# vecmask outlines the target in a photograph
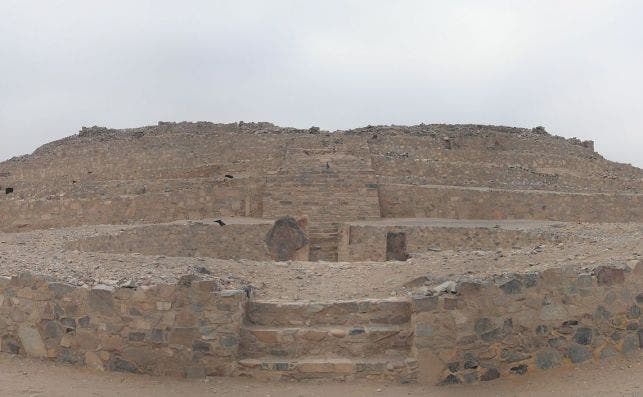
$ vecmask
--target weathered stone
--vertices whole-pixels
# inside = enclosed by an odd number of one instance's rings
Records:
[[[157,310],[161,311],[165,311],[170,310],[172,306],[171,302],[159,301],[158,302],[157,300],[156,305]]]
[[[220,345],[226,348],[233,348],[237,346],[239,342],[239,339],[235,336],[230,335],[226,335],[220,338]]]
[[[474,325],[474,330],[477,334],[481,334],[490,331],[494,326],[493,322],[491,319],[484,317],[485,318],[480,318],[475,320]]]
[[[113,371],[122,372],[138,373],[139,371],[137,367],[134,363],[130,362],[119,357],[114,357],[109,363],[109,369]]]
[[[460,384],[461,382],[459,378],[456,375],[452,374],[448,374],[440,383],[440,385],[447,385]]]
[[[563,350],[567,347],[568,343],[566,339],[561,336],[560,336],[549,339],[547,342],[549,346],[558,350]]]
[[[556,350],[550,349],[540,350],[536,355],[536,366],[540,369],[548,369],[556,367],[560,365],[561,361],[561,355]]]
[[[464,346],[465,345],[469,345],[474,343],[478,340],[478,336],[476,335],[466,335],[457,340],[458,345]]]
[[[470,384],[474,383],[479,380],[478,376],[478,372],[476,371],[467,371],[462,374],[462,378],[464,383],[466,384]]]
[[[563,320],[568,317],[567,310],[561,305],[550,304],[552,305],[546,305],[542,307],[539,318],[544,321],[548,321]]]
[[[468,359],[464,361],[463,366],[464,369],[473,369],[478,368],[479,364],[478,363],[475,359]]]
[[[167,335],[165,331],[161,329],[152,329],[149,334],[149,340],[153,343],[166,343],[167,341]]]
[[[497,328],[480,335],[480,338],[484,341],[488,342],[500,340],[502,337],[502,332],[500,328]]]
[[[418,323],[420,324],[416,324],[416,328],[415,332],[416,336],[421,337],[429,337],[433,335],[433,328],[431,325],[423,323]]]
[[[406,261],[409,257],[407,250],[407,237],[405,232],[387,232],[386,237],[386,260],[389,261],[391,260],[396,261]]]
[[[109,286],[102,285],[98,285],[91,289],[89,295],[89,304],[92,309],[102,314],[106,315],[110,315],[114,313],[114,308],[113,287]]]
[[[609,319],[612,315],[604,306],[600,305],[599,305],[594,312],[593,316],[595,320],[605,321]]]
[[[201,379],[206,377],[206,368],[202,366],[187,366],[189,367],[185,367],[184,374],[185,372],[185,377],[189,379]]]
[[[614,347],[608,345],[603,348],[600,353],[600,359],[604,359],[609,358],[614,356],[619,353],[613,348]]]
[[[20,350],[20,345],[18,341],[14,338],[10,336],[3,336],[1,339],[1,351],[5,353],[14,354],[18,354]]]
[[[193,351],[202,352],[209,352],[210,350],[210,344],[206,342],[199,340],[194,340],[192,344],[192,349]]]
[[[593,278],[591,274],[579,274],[577,280],[577,286],[581,288],[591,288],[593,285]]]
[[[457,309],[458,301],[459,300],[455,297],[445,297],[447,296],[443,297],[443,306],[445,310],[453,310]]]
[[[197,329],[189,327],[188,328],[182,327],[176,327],[170,331],[169,336],[169,343],[172,344],[187,346],[191,346],[193,340],[198,337],[198,333]]]
[[[57,359],[61,362],[69,364],[84,364],[84,357],[78,357],[77,352],[67,348],[61,348],[58,352]]]
[[[641,315],[641,310],[639,306],[637,305],[632,305],[628,310],[627,317],[630,319],[638,319]]]
[[[145,332],[130,332],[128,335],[128,337],[129,341],[136,342],[140,342],[144,340],[146,335]]]
[[[501,285],[500,288],[504,293],[509,294],[518,294],[522,291],[522,287],[523,285],[519,280],[515,279],[513,279]]]
[[[297,337],[305,340],[315,342],[319,342],[323,340],[328,336],[328,332],[323,330],[307,329],[305,330],[299,330],[297,333]]]
[[[501,359],[507,362],[511,363],[525,360],[531,358],[531,355],[523,353],[523,352],[513,350],[503,349],[501,353]]]
[[[586,347],[576,344],[571,344],[567,351],[567,355],[573,363],[579,363],[591,358],[592,354]]]
[[[99,343],[99,339],[95,332],[88,330],[82,329],[84,330],[78,330],[76,334],[76,340],[81,348],[85,350],[92,350],[96,349]]]
[[[528,366],[527,364],[520,364],[520,365],[513,367],[510,368],[510,372],[516,374],[520,375],[524,375],[526,372],[527,374]]]
[[[351,374],[354,370],[354,365],[352,361],[347,359],[336,359],[334,360],[324,360],[298,363],[297,368],[298,372],[305,373],[323,373],[346,374]]]
[[[104,366],[102,361],[97,353],[90,351],[85,353],[85,364],[88,368],[96,370],[104,370]]]
[[[447,364],[447,368],[450,369],[448,370],[454,373],[458,372],[460,369],[460,363],[458,362],[452,362]]]
[[[415,311],[419,313],[420,312],[428,312],[433,311],[437,309],[439,300],[437,296],[424,296],[422,297],[414,297],[414,303]]]
[[[21,325],[18,329],[18,336],[20,340],[22,345],[29,356],[43,358],[47,356],[46,348],[40,334],[36,328],[25,325]]]
[[[259,341],[263,343],[273,344],[279,341],[280,337],[280,332],[274,329],[270,330],[256,329],[251,331],[252,335]]]
[[[636,299],[635,297],[637,303],[639,304],[643,304],[643,293],[639,293],[636,297]]]
[[[500,377],[500,373],[498,369],[496,368],[488,368],[480,377],[481,382],[482,381],[488,381],[496,379]]]
[[[293,259],[297,251],[305,247],[309,242],[308,237],[297,221],[291,217],[284,217],[277,220],[266,236],[266,243],[273,259],[280,261],[285,261]]]
[[[539,336],[545,336],[549,335],[550,331],[549,327],[545,325],[538,325],[535,330],[535,333]]]
[[[621,349],[623,353],[629,353],[638,350],[640,345],[639,337],[636,335],[628,335],[623,341]]]
[[[55,321],[45,321],[43,328],[43,337],[50,339],[57,339],[61,337],[64,333],[63,327],[59,323]]]
[[[532,288],[536,286],[540,277],[539,273],[533,272],[529,273],[523,274],[521,278],[523,286],[526,288]]]
[[[89,327],[90,323],[90,318],[89,316],[85,316],[78,319],[78,326],[82,328],[86,328]]]
[[[625,281],[624,271],[623,269],[612,267],[600,266],[595,269],[597,280],[599,285],[605,285],[607,286],[615,284],[621,284]]]
[[[59,299],[75,290],[75,287],[69,284],[62,283],[56,282],[51,282],[47,284],[49,289],[53,294],[55,299]]]
[[[76,323],[75,319],[71,318],[60,318],[60,323],[63,328],[65,332],[71,332],[75,330],[76,328]]]
[[[588,345],[591,343],[592,339],[593,331],[591,328],[586,327],[582,327],[577,329],[575,334],[573,337],[574,342],[575,342],[581,345]]]

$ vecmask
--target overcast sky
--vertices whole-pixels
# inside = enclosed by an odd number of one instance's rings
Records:
[[[578,0],[534,1],[379,0],[345,1],[264,0],[196,1],[157,0],[61,1],[0,0],[0,159],[31,152],[43,143],[75,133],[83,126],[99,125],[120,128],[154,124],[158,121],[270,121],[280,125],[307,128],[314,125],[328,130],[353,128],[370,124],[465,123],[497,124],[528,127],[542,125],[554,134],[595,140],[597,150],[611,160],[643,165],[643,1]]]

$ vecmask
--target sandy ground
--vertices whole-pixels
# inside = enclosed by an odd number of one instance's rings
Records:
[[[247,260],[224,260],[213,258],[194,258],[70,251],[65,249],[66,242],[107,233],[116,233],[122,229],[136,226],[93,226],[12,234],[0,233],[0,275],[11,276],[27,270],[76,285],[117,284],[119,280],[130,280],[135,284],[174,283],[180,276],[206,269],[210,274],[204,277],[221,279],[225,288],[236,288],[250,284],[255,288],[255,297],[262,299],[308,300],[347,299],[368,297],[377,298],[407,294],[409,290],[405,286],[410,280],[426,276],[436,283],[466,275],[482,278],[505,273],[534,270],[552,266],[592,267],[599,264],[627,264],[641,259],[643,254],[643,224],[589,224],[559,223],[553,232],[564,237],[561,243],[546,242],[532,246],[486,251],[446,251],[421,253],[405,262],[259,262]],[[542,228],[547,234],[553,231],[544,222],[510,222],[505,227],[528,228],[532,230]],[[450,220],[451,224],[462,222]]]
[[[518,378],[506,379],[472,385],[461,385],[442,387],[413,384],[407,385],[384,383],[364,383],[306,382],[300,383],[280,382],[268,383],[238,378],[210,378],[203,380],[180,380],[128,374],[94,372],[58,364],[2,354],[0,354],[0,393],[3,397],[22,396],[38,397],[105,396],[135,397],[196,396],[301,397],[326,396],[330,397],[339,396],[357,397],[376,396],[475,396],[479,397],[494,396],[612,396],[643,397],[643,354],[598,365],[593,364],[556,371],[542,372]]]

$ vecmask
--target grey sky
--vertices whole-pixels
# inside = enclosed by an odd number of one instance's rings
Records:
[[[82,125],[101,125],[120,128],[154,124],[158,121],[269,121],[285,126],[341,129],[373,124],[416,124],[421,122],[480,123],[531,127],[541,125],[559,135],[595,140],[597,150],[612,160],[643,165],[643,1],[573,0],[505,1],[431,1],[425,0],[299,1],[176,1],[0,0],[0,159],[29,152],[44,143],[77,132]]]

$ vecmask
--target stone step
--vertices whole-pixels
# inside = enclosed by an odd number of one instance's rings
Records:
[[[411,302],[402,298],[389,298],[385,299],[372,299],[326,302],[322,303],[310,302],[256,301],[249,302],[247,312],[246,320],[249,325],[278,326],[284,327],[293,326],[338,326],[342,325],[354,327],[374,325],[402,325],[410,322],[412,313]]]
[[[384,379],[395,380],[405,383],[413,381],[417,378],[417,359],[406,356],[386,356],[363,359],[354,359],[342,357],[332,358],[301,358],[293,360],[286,360],[269,356],[256,359],[245,359],[239,360],[235,371],[238,376],[245,376],[265,380],[281,380],[326,379],[342,380],[363,379]]]
[[[283,358],[295,358],[305,356],[313,356],[340,355],[348,357],[370,357],[379,355],[404,354],[410,354],[412,343],[413,332],[409,326],[387,325],[389,326],[376,326],[356,327],[348,326],[326,327],[283,327],[245,326],[241,328],[239,351],[240,357],[247,358],[256,358],[268,355]]]

